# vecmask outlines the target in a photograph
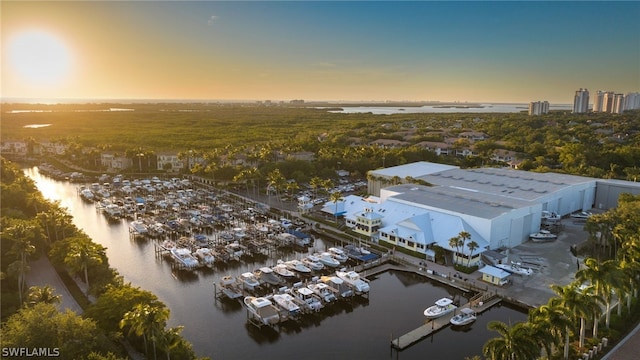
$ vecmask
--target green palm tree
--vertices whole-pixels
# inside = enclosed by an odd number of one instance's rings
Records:
[[[48,285],[42,286],[44,287],[33,286],[29,288],[28,300],[28,304],[32,306],[39,303],[56,304],[60,303],[61,299],[61,295],[55,294],[54,289]]]
[[[20,304],[23,300],[23,296],[26,284],[26,273],[31,269],[28,265],[28,256],[36,252],[36,247],[32,244],[36,241],[38,230],[38,225],[31,221],[23,220],[15,220],[9,225],[5,231],[2,231],[2,239],[7,239],[13,242],[9,253],[16,256],[16,261],[10,264],[8,268],[8,272],[16,275],[18,282],[18,289]]]
[[[588,288],[581,291],[578,287],[578,283],[574,282],[566,286],[551,285],[552,290],[560,297],[560,305],[569,310],[575,316],[580,318],[580,325],[579,346],[581,349],[584,345],[586,324],[586,319],[600,310],[599,304],[602,299],[598,296],[590,292]]]
[[[511,326],[499,321],[490,321],[486,327],[490,330],[498,332],[501,336],[488,340],[483,347],[483,353],[489,360],[524,360],[535,359],[539,352],[538,346],[535,341],[531,336],[531,329],[528,323],[524,322],[517,323]]]
[[[595,293],[600,296],[605,300],[606,309],[605,316],[605,326],[609,329],[612,298],[612,292],[616,289],[621,287],[624,280],[624,275],[614,260],[608,260],[601,263],[592,258],[585,259],[585,267],[577,272],[575,276],[577,280],[583,283],[587,282],[591,284],[595,287]],[[597,338],[597,327],[598,317],[594,321],[594,331],[593,336]]]
[[[158,347],[167,355],[167,360],[170,360],[170,356],[171,352],[175,347],[179,345],[182,340],[182,338],[180,334],[183,329],[183,326],[177,326],[179,327],[174,327],[166,330],[161,333],[158,342]]]
[[[468,243],[467,246],[470,252],[467,263],[467,267],[471,266],[470,265],[470,262],[474,251],[478,249],[479,248],[479,244],[477,242],[473,241],[472,241]]]
[[[156,343],[162,338],[166,323],[169,317],[169,310],[163,307],[146,304],[136,304],[133,309],[125,314],[120,322],[120,329],[128,327],[128,335],[134,334],[143,337],[146,355],[148,353],[147,340],[151,340],[154,352],[154,359],[156,359]]]
[[[459,245],[461,240],[459,235],[449,239],[449,245],[452,249],[456,249],[455,253],[454,254],[454,264],[456,263],[457,255],[457,254],[459,251]]]
[[[336,192],[332,192],[329,196],[329,200],[334,203],[334,208],[335,206],[334,213],[335,221],[337,224],[337,211],[338,211],[337,207],[338,201],[341,201],[342,199],[342,194],[338,191],[334,191]]]
[[[555,339],[555,343],[561,343],[564,336],[564,348],[565,360],[568,356],[570,335],[570,328],[573,323],[572,313],[566,308],[562,306],[562,301],[558,298],[551,298],[548,303],[530,311],[529,318],[535,322],[547,322],[547,330]]]
[[[65,265],[69,267],[74,272],[83,272],[85,283],[87,287],[87,295],[89,291],[89,280],[88,271],[90,267],[101,264],[103,260],[104,247],[98,244],[92,242],[89,238],[83,237],[79,237],[74,239],[71,244],[68,252],[64,260]]]

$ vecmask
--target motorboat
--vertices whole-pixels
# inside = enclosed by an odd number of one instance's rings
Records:
[[[560,215],[554,212],[546,211],[542,211],[541,218],[542,223],[545,224],[554,224],[558,223],[561,219]]]
[[[592,213],[588,211],[581,211],[579,212],[573,213],[569,216],[572,218],[578,220],[585,220],[592,216]]]
[[[249,296],[244,298],[244,303],[251,315],[265,325],[272,325],[277,324],[280,320],[279,311],[277,307],[268,299],[264,297],[257,297]]]
[[[230,299],[237,299],[243,296],[243,292],[238,283],[236,277],[229,275],[222,277],[219,283],[222,293]]]
[[[467,325],[475,321],[477,317],[476,313],[473,309],[467,308],[462,308],[461,310],[460,308],[460,313],[455,315],[450,319],[450,323],[455,326],[462,326]]]
[[[499,264],[493,265],[496,267],[506,271],[510,273],[516,274],[518,275],[529,276],[533,274],[533,270],[531,268],[523,267],[521,263],[512,261],[510,264]]]
[[[272,268],[275,273],[280,276],[281,276],[286,279],[287,278],[292,278],[296,275],[287,267],[287,265],[281,262]]]
[[[301,312],[299,305],[295,301],[294,297],[288,293],[283,293],[281,294],[277,294],[273,295],[273,299],[279,307],[286,311],[290,317],[297,317]]]
[[[305,307],[312,312],[317,312],[321,310],[323,306],[322,302],[318,296],[310,289],[307,287],[299,287],[301,288],[292,289],[291,293],[294,297],[303,302]]]
[[[337,293],[340,298],[346,298],[353,297],[354,293],[351,287],[346,284],[342,279],[336,276],[321,276],[320,281],[333,288],[337,289]]]
[[[93,202],[95,199],[94,193],[89,189],[85,189],[87,188],[80,190],[80,195],[82,199],[88,202]]]
[[[319,261],[324,265],[331,268],[336,268],[340,266],[340,262],[334,258],[331,254],[327,252],[322,252],[318,257]]]
[[[171,250],[177,247],[174,241],[169,239],[162,241],[161,247],[165,250]]]
[[[314,271],[319,271],[324,269],[324,265],[320,260],[319,258],[313,255],[310,255],[300,260],[303,264],[304,265]]]
[[[172,257],[187,270],[192,270],[196,268],[200,265],[196,257],[192,254],[190,250],[186,248],[174,248],[170,250]]]
[[[541,230],[536,233],[533,233],[529,236],[531,241],[536,242],[548,242],[553,241],[557,239],[557,235],[550,232],[551,231],[545,230]]]
[[[335,259],[339,262],[342,263],[346,262],[348,259],[348,257],[344,250],[341,249],[336,247],[332,247],[328,249],[329,254]]]
[[[260,286],[260,282],[252,272],[246,272],[241,274],[240,279],[245,290],[253,291],[255,290]]]
[[[295,260],[291,260],[284,262],[284,263],[288,269],[304,274],[307,274],[311,272],[311,269],[303,264],[301,261],[297,260],[293,259]]]
[[[136,235],[138,235],[143,236],[148,234],[148,228],[142,221],[136,220],[137,221],[132,221],[129,225],[130,232]]]
[[[452,299],[448,298],[442,298],[435,302],[435,305],[429,307],[423,312],[426,317],[430,319],[434,319],[445,315],[454,311],[458,307],[453,304]]]
[[[356,294],[368,293],[370,289],[369,283],[360,277],[358,273],[354,271],[346,271],[348,272],[340,271],[336,271],[336,275],[354,289]]]
[[[272,269],[268,267],[261,267],[260,269],[255,272],[254,272],[260,280],[264,283],[265,283],[276,286],[281,285],[285,282],[284,281],[274,273],[273,269]]]
[[[308,284],[307,287],[308,288],[321,298],[320,299],[326,303],[330,303],[337,300],[336,294],[337,290],[324,283],[320,282],[315,284]]]
[[[202,264],[208,267],[212,267],[215,261],[215,257],[214,256],[209,248],[198,248],[194,253],[196,257]]]

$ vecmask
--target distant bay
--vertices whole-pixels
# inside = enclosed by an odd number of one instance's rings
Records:
[[[516,113],[528,111],[528,104],[472,104],[461,103],[457,104],[430,105],[420,106],[406,106],[402,107],[394,106],[349,106],[341,107],[342,110],[331,110],[332,113],[361,113],[384,114],[421,113]],[[564,110],[571,111],[572,107],[570,104],[550,104],[550,110]]]

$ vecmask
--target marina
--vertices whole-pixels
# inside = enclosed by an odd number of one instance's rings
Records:
[[[286,246],[276,247],[267,255],[258,253],[240,256],[240,260],[216,261],[212,267],[203,266],[191,271],[178,268],[172,258],[162,256],[154,257],[156,248],[178,246],[183,236],[165,237],[168,241],[152,238],[135,237],[128,241],[130,220],[111,221],[77,194],[77,184],[42,178],[32,172],[46,197],[54,193],[74,216],[74,222],[98,242],[106,246],[111,265],[133,284],[153,292],[172,309],[169,326],[184,325],[184,336],[192,342],[197,353],[218,358],[259,357],[267,350],[275,356],[286,356],[297,349],[319,348],[309,359],[322,358],[331,353],[346,357],[384,358],[389,352],[389,334],[405,333],[407,325],[421,320],[425,296],[435,299],[446,296],[460,296],[461,290],[441,285],[422,275],[394,271],[393,267],[375,266],[370,268],[357,265],[353,268],[370,282],[371,290],[369,297],[357,296],[334,274],[339,268],[325,269],[326,274],[320,276],[316,284],[311,283],[312,275],[305,286],[326,297],[324,306],[318,311],[301,316],[295,321],[283,321],[274,326],[255,326],[247,314],[248,310],[243,301],[246,291],[232,300],[227,298],[216,299],[213,284],[217,286],[225,276],[235,277],[267,267],[272,270],[277,260],[301,259],[311,253],[321,253],[336,245],[318,237],[308,249]],[[419,359],[426,346],[436,353],[448,354],[449,341],[469,334],[453,332],[436,343],[420,342],[402,351],[402,358]],[[471,341],[468,349],[453,357],[462,357],[478,353],[484,341],[493,335],[484,330],[483,319],[479,318],[474,326],[483,339]],[[521,310],[499,306],[489,311],[494,319],[523,319],[527,316]],[[227,228],[204,234],[212,242],[231,241],[240,222],[236,221]],[[375,345],[365,350],[342,338],[346,332],[356,334],[352,340],[370,339]],[[290,290],[297,279],[272,286],[272,290],[264,293],[267,297],[275,288],[287,286]],[[380,313],[394,313],[393,321],[380,319]],[[261,281],[268,275],[267,271],[259,273]],[[196,242],[195,236],[184,236]],[[231,340],[228,335],[235,334]]]

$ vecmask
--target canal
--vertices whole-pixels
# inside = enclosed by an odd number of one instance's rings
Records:
[[[390,340],[419,326],[424,322],[423,310],[438,299],[447,296],[462,297],[462,303],[467,302],[460,291],[435,283],[415,274],[396,271],[385,272],[371,279],[371,292],[369,298],[327,307],[318,314],[309,316],[299,322],[283,324],[278,331],[270,329],[259,330],[246,322],[246,312],[241,303],[215,300],[213,285],[226,275],[236,275],[259,268],[263,263],[242,263],[222,269],[215,268],[186,273],[173,271],[168,261],[155,256],[153,241],[130,240],[126,221],[111,224],[98,212],[93,204],[82,201],[77,192],[78,184],[54,180],[41,175],[37,167],[24,169],[25,174],[34,180],[38,188],[47,199],[60,201],[73,217],[75,225],[82,229],[96,242],[106,247],[110,265],[122,275],[126,281],[156,294],[171,310],[170,326],[184,325],[183,336],[192,343],[197,354],[215,359],[269,359],[282,358],[325,359],[329,358],[342,359],[463,359],[467,356],[480,355],[483,344],[497,334],[486,329],[487,323],[493,319],[512,324],[526,319],[526,313],[519,309],[504,305],[498,305],[479,316],[477,321],[461,331],[448,327],[402,351],[391,351]],[[320,241],[314,245],[320,250],[325,245]],[[274,259],[268,261],[268,265],[273,265]]]

